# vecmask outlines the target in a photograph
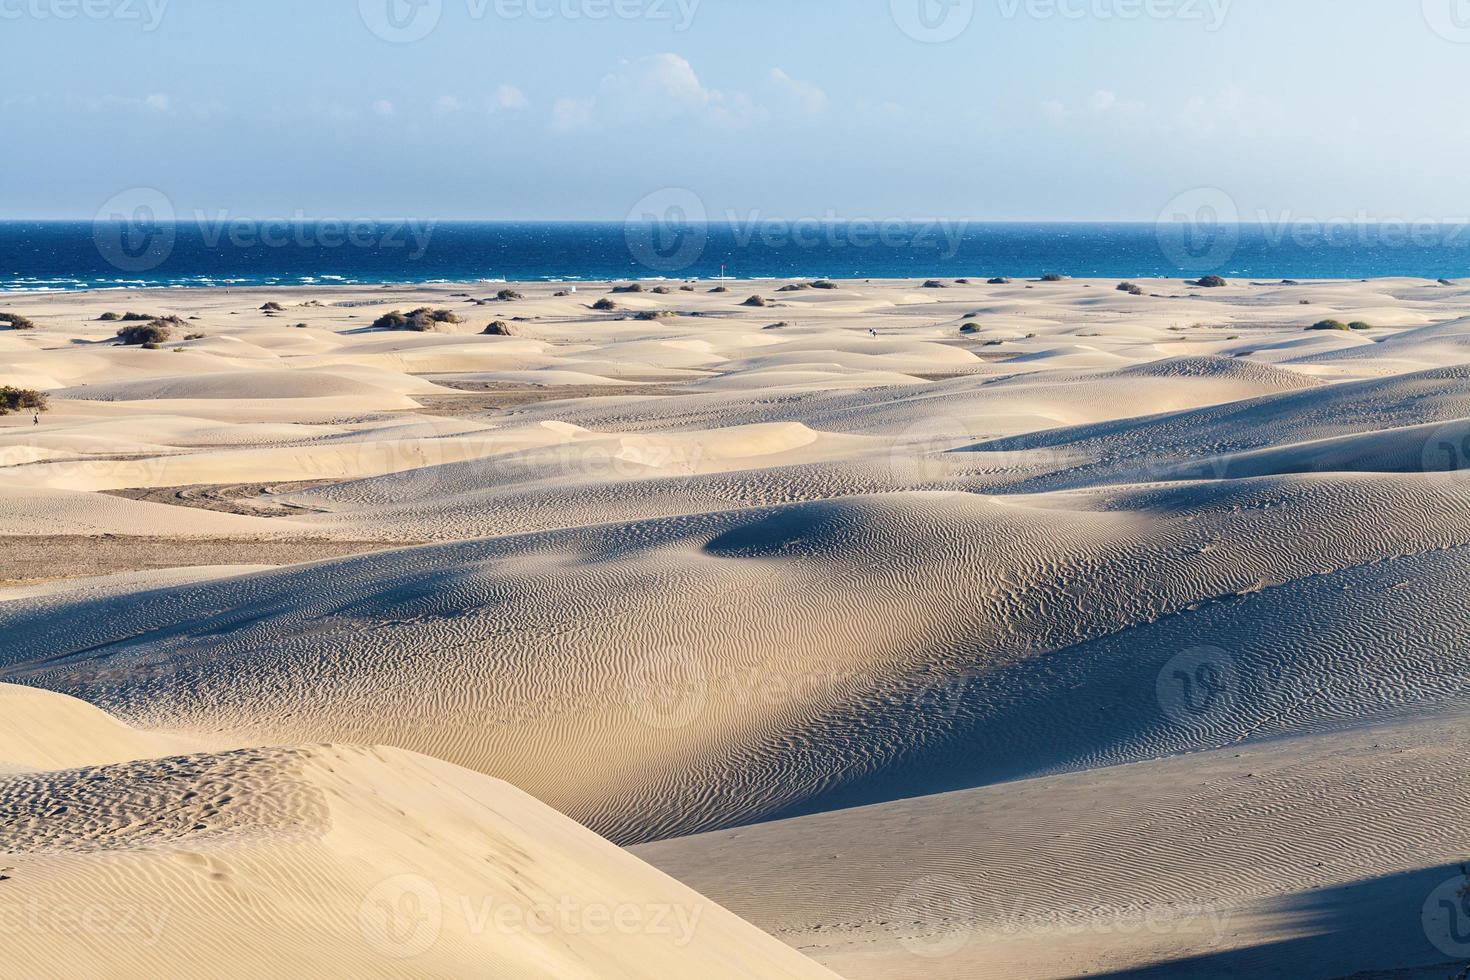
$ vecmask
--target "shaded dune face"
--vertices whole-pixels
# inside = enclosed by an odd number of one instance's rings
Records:
[[[1265,481],[1031,498],[928,494],[861,498],[409,549],[99,604],[55,601],[7,615],[8,678],[88,697],[138,725],[236,733],[256,740],[380,742],[431,753],[519,784],[617,841],[644,841],[779,816],[939,792],[1066,769],[1110,764],[1462,704],[1463,692],[1443,681],[1461,662],[1452,622],[1420,607],[1426,597],[1459,588],[1468,504],[1452,487],[1405,487],[1366,477],[1300,482]],[[1180,718],[1158,691],[1169,662],[1208,646],[1229,651],[1230,710]],[[1301,627],[1301,609],[1331,610],[1321,623]],[[1310,698],[1310,683],[1342,690],[1331,699]],[[65,647],[54,640],[63,622],[89,623],[69,631]]]
[[[37,297],[25,335],[0,334],[0,381],[52,392],[44,420],[0,417],[0,709],[1,889],[48,902],[124,901],[184,917],[154,944],[22,941],[11,963],[26,972],[218,972],[232,955],[256,972],[507,977],[824,976],[875,978],[1452,975],[1464,965],[1437,902],[1463,883],[1470,527],[1470,327],[1463,289],[1409,281],[1229,286],[1190,295],[1162,280],[1133,297],[1101,282],[979,284],[875,283],[765,293],[775,307],[739,307],[747,291],[620,294],[612,315],[545,284],[485,312],[476,286],[173,294],[130,305],[190,316],[204,335],[174,352],[109,347],[106,296]],[[376,889],[408,874],[428,880],[447,911],[492,895],[705,910],[698,936],[489,933],[455,911],[409,965],[375,945],[399,899]],[[425,335],[374,331],[364,306],[452,308],[464,321]],[[1373,323],[1372,330],[1304,330],[1322,317]],[[256,312],[279,301],[300,329]],[[481,335],[493,312],[516,336]]]

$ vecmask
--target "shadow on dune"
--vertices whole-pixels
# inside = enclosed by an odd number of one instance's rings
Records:
[[[1298,937],[1226,952],[1207,954],[1147,967],[1102,974],[1088,974],[1089,980],[1214,980],[1225,977],[1258,980],[1460,980],[1470,975],[1470,874],[1465,866],[1444,865],[1286,897],[1266,911],[1280,921],[1279,929]]]

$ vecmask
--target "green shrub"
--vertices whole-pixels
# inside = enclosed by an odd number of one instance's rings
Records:
[[[1333,319],[1327,319],[1318,322],[1305,329],[1310,330],[1330,330],[1347,331],[1351,329],[1348,325],[1340,321]]]
[[[829,280],[819,280],[812,283],[812,288],[827,290],[835,290],[840,288],[838,284]]]
[[[960,331],[961,334],[976,334],[980,332],[981,328],[980,324],[973,322],[967,322],[961,326]]]
[[[591,307],[594,311],[612,311],[618,308],[616,303],[610,299],[605,297],[596,301]]]
[[[0,415],[5,415],[15,411],[47,411],[49,407],[49,398],[45,393],[30,389],[22,389],[8,386],[0,386]]]
[[[140,345],[150,349],[155,349],[172,336],[172,321],[158,319],[146,324],[132,325],[119,328],[116,335],[124,345]]]
[[[35,329],[37,325],[28,318],[17,313],[0,311],[0,323],[7,325],[10,329],[17,330],[24,330]]]
[[[619,286],[613,286],[610,291],[615,294],[624,293],[643,293],[645,290],[642,284],[634,283],[629,285]]]
[[[1207,275],[1198,279],[1193,283],[1196,287],[1213,288],[1218,288],[1228,286],[1228,282],[1218,275]]]
[[[790,283],[779,288],[776,292],[792,292],[806,290],[811,288],[810,283]]]
[[[512,301],[524,299],[524,295],[516,290],[506,288],[498,291],[495,298],[500,301]]]
[[[1355,331],[1364,331],[1373,329],[1373,326],[1363,321],[1353,321],[1348,324],[1349,329]]]
[[[765,307],[769,304],[761,295],[753,295],[743,302],[742,306],[751,307]]]

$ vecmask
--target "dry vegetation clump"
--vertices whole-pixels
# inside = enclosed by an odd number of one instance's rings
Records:
[[[979,333],[982,330],[980,324],[973,322],[967,322],[961,326],[960,331],[961,335],[971,335]]]
[[[1200,278],[1193,282],[1192,285],[1205,288],[1219,288],[1227,286],[1228,282],[1218,275],[1208,275]]]
[[[155,349],[164,342],[170,339],[174,328],[183,326],[183,321],[177,317],[169,317],[156,319],[145,324],[134,324],[119,328],[116,335],[124,346],[141,346],[147,349]]]
[[[1123,291],[1135,296],[1141,296],[1145,295],[1145,290],[1141,287],[1131,282],[1123,282],[1116,287],[1118,291]]]
[[[422,307],[405,314],[399,311],[393,311],[378,318],[372,325],[373,329],[392,330],[404,330],[416,332],[427,332],[437,329],[439,324],[456,324],[462,322],[458,315],[448,310]]]
[[[49,407],[49,398],[45,393],[36,390],[19,388],[8,386],[0,386],[0,416],[19,411],[47,411]]]
[[[259,308],[261,312],[274,313],[285,312],[285,307],[279,302],[272,301],[264,304]]]
[[[0,324],[4,324],[13,330],[26,330],[35,329],[37,325],[28,318],[20,314],[12,312],[0,311]]]
[[[640,284],[634,283],[632,284],[612,287],[610,292],[615,294],[624,293],[641,293],[645,291],[644,287]]]
[[[944,288],[948,288],[946,284],[938,280],[931,279],[926,281],[922,284],[922,288],[937,289]]]
[[[608,298],[604,297],[592,304],[591,309],[598,311],[612,311],[618,308],[616,303]]]
[[[751,307],[765,307],[769,304],[766,299],[759,295],[753,295],[743,302],[742,306]]]
[[[813,289],[834,290],[840,288],[837,283],[827,280],[819,280],[811,284]]]
[[[520,300],[524,299],[524,295],[518,291],[506,288],[498,291],[496,295],[497,300],[504,302]]]
[[[1351,329],[1349,325],[1340,321],[1333,319],[1324,319],[1306,328],[1309,331],[1323,331],[1327,330],[1346,331]]]
[[[1057,273],[1046,273],[1041,276],[1041,282],[1053,283],[1065,281],[1070,277]]]
[[[1012,284],[1013,280],[1007,277],[993,277],[987,280],[987,284],[992,285],[1007,285]]]
[[[503,336],[507,337],[515,335],[517,331],[504,321],[497,320],[490,323],[483,331],[483,335],[496,336]]]

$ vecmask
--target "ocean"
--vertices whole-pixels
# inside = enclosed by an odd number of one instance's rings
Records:
[[[847,279],[1035,277],[1047,273],[1096,278],[1191,277],[1209,273],[1240,279],[1356,279],[1404,275],[1435,279],[1470,276],[1470,227],[1462,225],[1313,224],[1247,225],[913,222],[723,221],[707,224],[544,223],[395,221],[351,222],[229,221],[202,219],[182,222],[0,222],[0,291],[28,291],[213,286],[589,280],[833,278]]]

